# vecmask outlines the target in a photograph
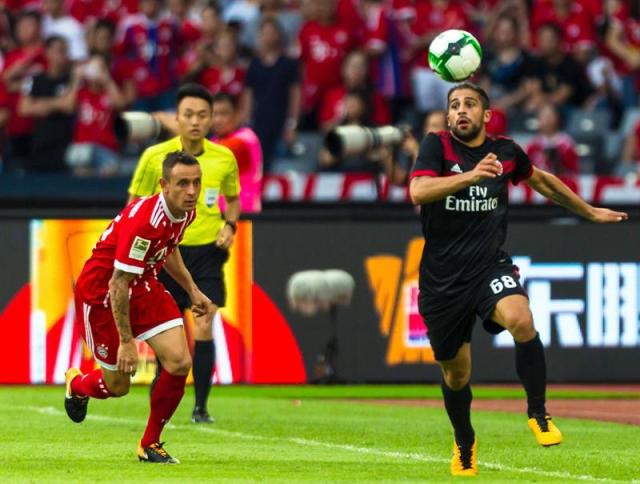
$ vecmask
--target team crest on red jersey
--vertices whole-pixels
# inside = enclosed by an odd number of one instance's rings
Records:
[[[106,359],[108,356],[108,348],[107,346],[103,344],[99,344],[96,349],[96,352],[101,358]]]

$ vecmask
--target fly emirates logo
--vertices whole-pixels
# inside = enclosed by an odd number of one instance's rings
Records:
[[[463,212],[486,212],[495,210],[498,206],[498,197],[487,197],[488,193],[488,187],[474,186],[470,186],[468,197],[460,198],[453,195],[447,196],[445,200],[445,209],[450,211]]]

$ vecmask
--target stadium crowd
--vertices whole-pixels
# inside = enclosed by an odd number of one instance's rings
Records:
[[[536,165],[560,174],[624,174],[637,171],[639,125],[637,91],[640,84],[640,2],[620,0],[222,0],[218,3],[194,0],[0,0],[0,126],[2,130],[2,171],[7,172],[54,172],[109,175],[126,173],[125,157],[133,155],[126,141],[116,136],[114,123],[120,111],[164,112],[173,109],[177,87],[184,82],[199,82],[214,93],[225,92],[238,101],[237,124],[251,126],[262,146],[265,172],[278,171],[280,165],[304,171],[344,169],[339,163],[317,161],[323,157],[309,148],[329,130],[345,122],[370,126],[405,123],[421,129],[426,114],[445,109],[448,84],[438,78],[427,66],[427,47],[436,34],[450,28],[466,29],[478,37],[485,51],[481,70],[474,78],[492,97],[494,114],[488,129],[491,134],[508,134],[524,145]]]

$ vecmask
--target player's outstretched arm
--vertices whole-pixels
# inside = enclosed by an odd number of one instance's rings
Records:
[[[501,175],[503,169],[495,154],[489,153],[478,163],[473,170],[462,174],[442,177],[419,176],[412,179],[410,185],[410,196],[411,200],[414,205],[421,205],[435,202],[444,198],[465,188],[479,183],[483,180],[489,178],[494,178]]]
[[[136,274],[125,272],[116,268],[109,282],[109,294],[111,302],[112,313],[116,324],[119,335],[120,341],[117,354],[117,366],[119,371],[125,373],[134,374],[137,367],[138,355],[130,324],[129,301],[129,284],[136,276]]]
[[[532,176],[527,181],[529,186],[547,198],[581,216],[591,221],[598,223],[611,223],[623,221],[628,219],[628,214],[624,212],[619,212],[604,208],[595,207],[589,204],[573,192],[562,181],[552,174],[534,167]]]
[[[182,258],[178,246],[166,259],[164,267],[169,274],[185,291],[189,296],[192,303],[192,310],[196,316],[202,316],[209,312],[213,311],[213,304],[209,298],[201,292],[193,280],[191,275],[186,267]]]

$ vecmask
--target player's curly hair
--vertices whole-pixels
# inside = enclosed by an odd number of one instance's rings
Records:
[[[163,161],[162,168],[162,177],[166,180],[170,179],[172,168],[178,164],[191,165],[199,165],[198,160],[190,154],[184,151],[175,151],[168,153]]]
[[[482,103],[483,109],[490,109],[490,102],[489,97],[485,90],[478,85],[470,82],[463,82],[456,85],[450,89],[447,95],[447,104],[449,104],[451,95],[457,90],[466,89],[472,90],[478,94],[480,98]]]

